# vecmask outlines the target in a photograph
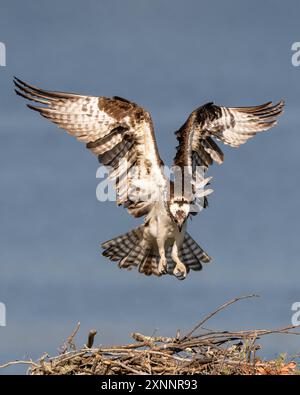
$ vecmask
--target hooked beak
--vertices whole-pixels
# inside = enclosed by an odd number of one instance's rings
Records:
[[[186,214],[183,210],[179,210],[176,212],[177,226],[178,228],[181,233],[181,231],[183,226],[186,220],[187,219]]]

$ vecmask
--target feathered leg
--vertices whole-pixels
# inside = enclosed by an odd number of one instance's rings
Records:
[[[167,272],[167,260],[165,252],[165,240],[160,238],[157,239],[157,244],[160,257],[159,263],[158,266],[158,272],[162,274],[168,273]]]
[[[180,233],[175,239],[175,241],[172,248],[171,255],[172,259],[175,263],[175,267],[173,271],[173,273],[177,278],[182,280],[186,278],[187,272],[186,266],[185,265],[181,260],[179,256],[179,252],[183,241],[183,237]]]

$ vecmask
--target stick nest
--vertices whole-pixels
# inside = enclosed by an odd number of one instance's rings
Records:
[[[15,361],[1,366],[5,367],[19,363],[25,363],[30,365],[28,373],[32,375],[142,375],[152,374],[157,375],[210,375],[214,374],[231,375],[274,375],[297,374],[297,363],[293,360],[288,361],[283,355],[276,360],[264,361],[257,357],[257,351],[261,348],[256,342],[262,336],[276,333],[300,335],[293,326],[272,330],[248,330],[235,332],[206,330],[202,325],[221,310],[238,301],[256,295],[250,295],[234,299],[226,303],[200,321],[189,333],[182,335],[178,332],[175,337],[146,336],[139,333],[132,333],[133,343],[117,346],[103,347],[93,347],[94,339],[97,332],[94,330],[90,331],[86,345],[78,349],[74,343],[74,339],[79,329],[80,323],[66,341],[61,348],[58,356],[52,357],[45,355],[36,362],[32,361]]]

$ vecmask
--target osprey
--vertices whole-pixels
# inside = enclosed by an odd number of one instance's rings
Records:
[[[120,268],[138,267],[139,272],[149,275],[154,274],[158,276],[166,273],[175,275],[179,279],[184,279],[190,269],[201,270],[202,264],[210,262],[211,258],[192,238],[186,231],[187,219],[192,215],[198,214],[194,207],[206,208],[207,204],[207,197],[213,190],[204,188],[211,180],[203,175],[199,168],[205,172],[214,161],[220,165],[223,161],[223,154],[214,139],[218,140],[233,147],[238,147],[259,132],[267,130],[276,124],[276,119],[283,111],[285,102],[281,101],[275,105],[270,102],[258,106],[227,108],[208,103],[194,110],[176,134],[179,143],[173,165],[177,169],[181,170],[184,181],[177,188],[175,181],[168,178],[163,169],[163,163],[159,155],[150,114],[146,110],[134,103],[120,97],[97,97],[43,90],[30,85],[15,77],[16,94],[41,105],[27,104],[30,109],[35,110],[84,143],[98,158],[100,162],[109,168],[109,176],[116,184],[118,205],[123,205],[133,217],[145,217],[144,223],[134,230],[103,243],[103,255],[118,263]],[[136,169],[125,177],[129,169]],[[184,184],[190,187],[187,193]]]

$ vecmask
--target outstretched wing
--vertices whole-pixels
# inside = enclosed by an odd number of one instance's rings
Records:
[[[204,171],[215,161],[220,165],[223,161],[223,152],[215,142],[213,138],[218,140],[233,147],[238,147],[254,136],[256,133],[268,130],[276,124],[276,119],[283,112],[284,102],[281,101],[275,105],[269,102],[259,106],[230,108],[222,107],[209,103],[204,105],[193,111],[185,123],[176,133],[177,139],[179,143],[174,161],[174,165],[181,167],[190,169],[194,183],[198,175],[195,187],[197,190],[197,183],[202,181],[201,173],[197,172],[197,166],[201,166]],[[207,202],[205,197],[203,204],[206,208]]]
[[[166,188],[167,181],[162,171],[162,162],[159,156],[150,114],[145,110],[134,103],[119,97],[108,98],[87,96],[61,92],[47,91],[37,88],[15,78],[14,82],[17,94],[33,102],[40,104],[39,106],[28,104],[28,107],[39,112],[43,116],[49,119],[84,143],[97,156],[102,164],[109,166],[111,179],[116,181],[117,193],[117,203],[126,207],[131,214],[137,217],[147,214],[150,210],[155,196]]]

